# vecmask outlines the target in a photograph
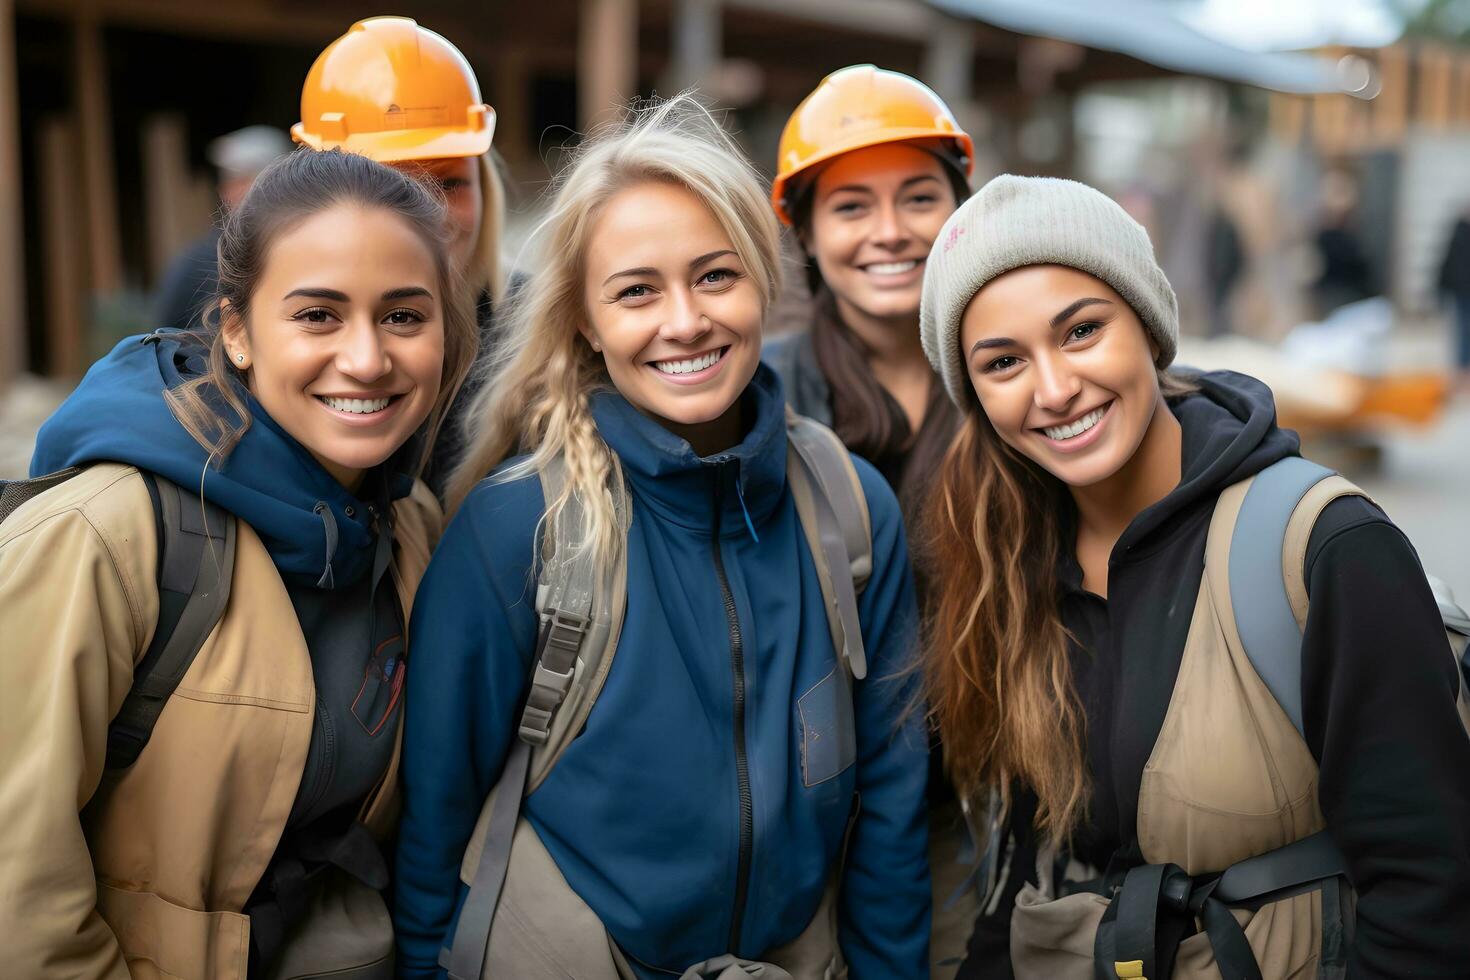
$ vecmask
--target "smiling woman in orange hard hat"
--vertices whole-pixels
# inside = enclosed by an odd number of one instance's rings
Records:
[[[795,410],[832,427],[849,449],[873,462],[898,495],[906,521],[912,527],[925,482],[934,473],[957,428],[957,417],[920,346],[919,309],[925,262],[941,226],[968,195],[974,145],[943,101],[923,83],[900,73],[860,64],[830,74],[796,109],[783,130],[772,200],[780,220],[794,227],[806,259],[815,315],[809,331],[768,341],[764,357],[782,377],[787,399]],[[972,900],[951,901],[966,870],[956,861],[963,835],[958,810],[938,764],[936,750],[930,788],[933,877],[936,898],[931,956],[936,976],[953,975],[976,911]],[[928,591],[921,546],[912,550],[921,604]]]
[[[300,121],[291,130],[294,140],[317,150],[336,149],[362,154],[440,188],[444,196],[450,247],[475,301],[482,332],[481,351],[489,351],[492,302],[503,300],[505,280],[500,251],[504,211],[504,189],[490,150],[496,121],[495,109],[483,102],[476,76],[462,53],[445,38],[405,17],[382,16],[359,21],[320,53],[303,84]],[[472,374],[449,412],[424,477],[437,492],[463,445],[461,422],[476,381]]]

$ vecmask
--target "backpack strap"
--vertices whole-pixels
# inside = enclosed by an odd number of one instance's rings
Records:
[[[871,524],[866,499],[849,452],[831,430],[788,409],[788,480],[798,515],[818,572],[835,650],[841,651],[853,677],[862,680],[867,674],[867,664],[856,600],[872,572]]]
[[[135,668],[132,687],[109,728],[106,767],[118,771],[132,765],[148,742],[161,712],[223,613],[229,595],[234,563],[236,527],[233,517],[213,503],[188,497],[172,482],[140,470],[153,503],[159,536],[158,567],[159,615],[149,647]]]
[[[1307,610],[1305,559],[1309,537],[1323,508],[1339,497],[1364,494],[1361,490],[1332,471],[1296,456],[1276,462],[1251,478],[1234,485],[1221,494],[1212,519],[1206,551],[1206,573],[1214,602],[1223,625],[1237,633],[1239,642],[1255,670],[1299,733],[1303,733],[1301,679],[1301,645]],[[1238,615],[1237,609],[1248,610],[1248,616]]]
[[[0,523],[27,501],[81,473],[81,467],[72,467],[27,480],[0,481]]]
[[[582,502],[574,495],[568,497],[556,519],[543,529],[542,566],[537,585],[536,608],[540,624],[530,687],[518,728],[500,776],[485,803],[470,847],[480,846],[450,949],[441,950],[440,963],[454,980],[480,980],[498,902],[510,862],[510,853],[524,798],[535,791],[584,724],[608,674],[617,646],[626,605],[626,558],[622,549],[608,568],[599,568],[590,549],[579,547],[583,517]],[[566,483],[565,461],[558,455],[539,472],[545,502],[558,500]]]

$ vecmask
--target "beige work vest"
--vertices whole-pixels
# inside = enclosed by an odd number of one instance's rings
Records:
[[[1170,705],[1141,779],[1137,816],[1138,841],[1146,864],[1177,864],[1192,876],[1217,872],[1325,829],[1317,793],[1318,769],[1306,743],[1251,664],[1238,635],[1227,586],[1230,536],[1250,481],[1245,480],[1221,493],[1209,532],[1204,572]],[[1011,954],[1016,980],[1093,980],[1095,935],[1110,899],[1086,891],[1057,898],[1028,883],[1018,895],[1011,925]],[[1262,906],[1257,911],[1234,910],[1264,977],[1281,980],[1329,975],[1340,965],[1322,963],[1323,892],[1314,890]],[[1283,551],[1287,590],[1300,624],[1305,623],[1306,597],[1303,565],[1308,539],[1321,509],[1334,498],[1357,490],[1338,478],[1315,487],[1298,506],[1288,526]],[[1219,979],[1208,937],[1201,931],[1180,943],[1172,976],[1181,980]]]

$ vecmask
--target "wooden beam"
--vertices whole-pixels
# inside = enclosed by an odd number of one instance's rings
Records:
[[[722,0],[674,0],[672,15],[672,40],[671,88],[676,91],[705,85],[711,78],[722,57]]]
[[[85,12],[74,23],[76,48],[73,72],[80,118],[80,157],[84,171],[85,209],[88,233],[89,285],[93,292],[112,292],[122,285],[122,267],[116,181],[113,148],[112,119],[106,61],[100,22]]]
[[[25,368],[27,356],[27,328],[24,266],[22,261],[24,237],[24,212],[21,199],[21,135],[15,38],[15,14],[12,0],[0,0],[0,294],[6,297],[13,314],[0,319],[0,394],[4,393],[10,381]]]
[[[866,33],[896,40],[924,43],[930,40],[938,14],[925,4],[890,0],[843,0],[839,4],[828,0],[728,0],[729,7],[759,11],[818,25],[832,25],[848,32]]]
[[[584,133],[615,114],[619,106],[637,94],[637,0],[581,0],[579,31],[578,113],[580,126]]]
[[[45,298],[46,374],[56,377],[79,377],[85,365],[83,302],[87,293],[86,242],[83,211],[80,205],[79,144],[75,117],[51,117],[42,121],[37,135],[38,145],[42,256],[44,261]]]

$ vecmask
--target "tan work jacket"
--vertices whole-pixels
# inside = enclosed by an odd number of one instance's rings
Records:
[[[249,947],[249,918],[240,912],[277,848],[305,765],[313,724],[314,680],[306,644],[286,589],[264,545],[248,525],[238,520],[232,590],[224,613],[163,712],[145,752],[122,774],[104,773],[108,725],[131,687],[134,665],[148,647],[158,614],[156,527],[147,488],[136,468],[102,463],[20,507],[0,529],[0,829],[0,974],[32,980],[244,979]],[[436,500],[422,484],[395,505],[394,577],[406,615],[443,521]],[[370,830],[385,835],[396,817],[397,755],[363,811]]]

